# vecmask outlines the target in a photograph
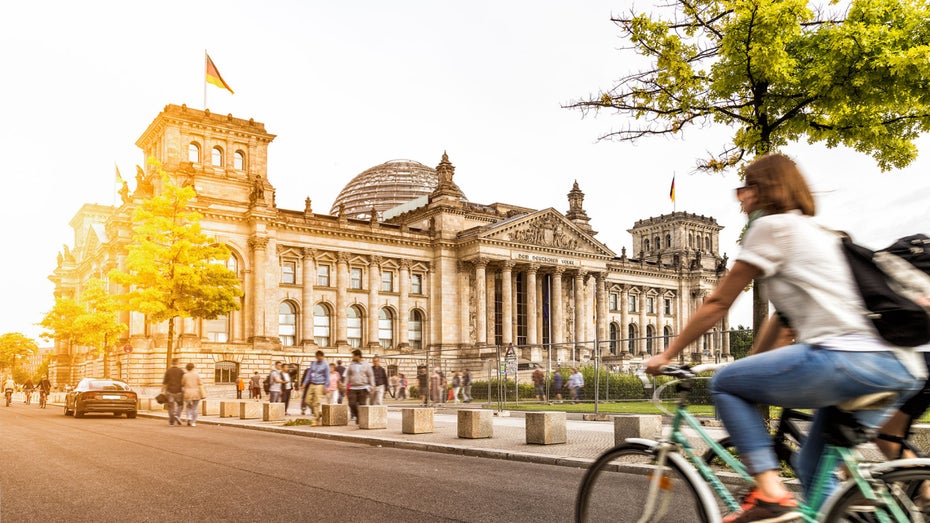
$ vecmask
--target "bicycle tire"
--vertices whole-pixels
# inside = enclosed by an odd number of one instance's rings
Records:
[[[930,521],[930,499],[919,500],[921,488],[925,481],[930,481],[930,465],[914,466],[890,469],[886,471],[875,473],[874,478],[888,485],[895,498],[899,500],[898,504],[905,512],[916,509],[924,521]],[[865,500],[854,484],[850,484],[833,505],[823,522],[828,523],[873,523],[879,521],[879,515],[886,512],[883,505]],[[921,521],[912,517],[909,521]]]
[[[656,523],[692,523],[699,521],[706,523],[714,520],[701,502],[698,490],[676,461],[668,459],[661,477],[658,504],[652,514],[644,514],[649,501],[647,493],[651,478],[655,476],[647,471],[656,468],[657,453],[655,447],[638,443],[624,443],[601,454],[587,470],[577,493],[575,507],[575,522],[582,523],[601,521],[634,521]],[[634,495],[643,499],[633,501]]]

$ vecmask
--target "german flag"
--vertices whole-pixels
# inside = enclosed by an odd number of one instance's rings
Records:
[[[205,73],[206,75],[206,82],[227,90],[232,94],[234,94],[234,92],[225,81],[224,81],[215,65],[209,55],[205,53],[206,59]]]
[[[673,179],[671,183],[671,186],[669,196],[671,201],[675,203],[675,177],[673,174]]]

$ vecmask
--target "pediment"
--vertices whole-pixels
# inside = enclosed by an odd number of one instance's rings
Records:
[[[483,239],[491,239],[509,242],[515,244],[557,250],[580,252],[613,257],[615,254],[603,244],[595,240],[554,209],[550,208],[502,222],[491,227],[479,236]]]

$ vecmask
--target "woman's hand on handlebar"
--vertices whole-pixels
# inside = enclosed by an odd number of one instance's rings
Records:
[[[644,364],[645,372],[651,375],[660,375],[663,367],[668,366],[671,360],[662,353],[661,353],[649,358]]]

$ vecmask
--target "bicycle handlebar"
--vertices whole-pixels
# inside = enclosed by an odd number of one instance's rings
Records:
[[[692,379],[702,372],[715,372],[729,364],[725,362],[724,363],[708,364],[700,364],[692,367],[687,365],[668,365],[664,366],[660,369],[662,374],[678,378],[679,379]]]

